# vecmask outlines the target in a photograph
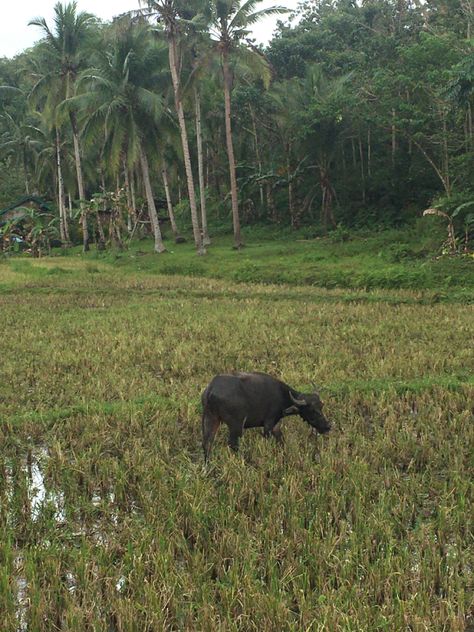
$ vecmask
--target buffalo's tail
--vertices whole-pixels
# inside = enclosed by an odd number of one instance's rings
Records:
[[[220,424],[220,420],[205,409],[202,416],[202,427],[204,459],[206,464],[209,460],[212,446],[215,436]]]

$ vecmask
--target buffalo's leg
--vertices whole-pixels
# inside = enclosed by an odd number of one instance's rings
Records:
[[[285,441],[284,440],[280,424],[278,424],[271,430],[272,435],[280,445],[281,444]]]
[[[213,416],[208,413],[204,413],[202,419],[203,443],[204,459],[206,463],[208,462],[214,439],[220,423],[219,419]]]
[[[263,436],[266,438],[270,438],[273,434],[274,429],[275,425],[275,421],[273,420],[265,420],[263,424]]]
[[[229,427],[229,438],[228,442],[229,446],[234,452],[238,452],[239,446],[239,441],[242,435],[243,429],[240,425],[240,427]]]
[[[247,420],[246,416],[242,421],[237,423],[234,420],[232,423],[228,423],[229,431],[228,445],[234,452],[238,452],[239,446],[239,442],[243,432]]]

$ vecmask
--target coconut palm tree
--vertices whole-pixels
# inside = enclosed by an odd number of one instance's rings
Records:
[[[204,97],[209,90],[209,84],[213,85],[211,90],[215,90],[216,78],[219,72],[219,68],[212,50],[211,42],[207,28],[207,23],[212,15],[201,12],[197,28],[189,29],[186,40],[188,57],[190,57],[189,63],[182,64],[189,68],[190,72],[185,81],[183,89],[183,95],[187,96],[190,103],[193,102],[194,108],[199,184],[203,245],[208,247],[211,243],[208,229],[204,164],[202,102]]]
[[[156,17],[168,40],[169,65],[171,74],[176,110],[179,124],[191,214],[194,238],[198,254],[206,254],[200,230],[194,181],[184,109],[181,82],[181,60],[180,47],[183,34],[190,25],[194,27],[205,22],[202,18],[209,4],[204,0],[140,0],[141,4],[147,6],[147,15]]]
[[[165,252],[154,199],[150,174],[149,156],[158,144],[160,120],[163,116],[162,98],[156,91],[163,76],[163,48],[151,36],[149,27],[144,23],[134,24],[125,17],[111,33],[111,46],[105,48],[97,54],[95,66],[81,74],[78,84],[80,94],[69,101],[69,105],[89,113],[83,132],[85,142],[95,142],[98,136],[104,138],[103,155],[110,173],[117,179],[124,165],[130,169],[136,164],[140,165],[155,242],[155,253]]]
[[[235,248],[240,249],[243,244],[241,236],[235,159],[232,135],[231,110],[231,97],[234,81],[234,72],[233,65],[239,57],[260,74],[267,84],[270,78],[269,67],[263,55],[248,42],[251,27],[262,18],[269,15],[287,12],[285,8],[276,6],[259,10],[258,6],[263,0],[211,0],[212,12],[212,28],[211,33],[215,40],[215,51],[219,55],[221,63],[223,80],[225,109],[225,122],[226,140],[229,166]]]
[[[34,113],[28,115],[23,111],[17,109],[12,115],[6,110],[0,114],[0,122],[5,131],[0,137],[0,157],[9,159],[23,174],[26,195],[31,193],[31,183],[35,167],[36,158],[42,135],[37,126],[38,118]],[[0,91],[0,97],[2,92],[1,88],[9,88],[1,86]]]
[[[195,118],[196,134],[198,157],[198,171],[200,195],[201,219],[203,240],[204,246],[209,246],[211,242],[208,229],[206,201],[206,195],[204,173],[203,137],[202,128],[201,97],[201,93],[197,80],[194,85]],[[202,61],[206,57],[202,56],[201,59],[197,53],[195,56],[194,69],[204,69]]]
[[[71,153],[71,139],[66,136],[61,128],[53,124],[45,117],[41,116],[38,139],[38,147],[35,168],[35,177],[38,187],[42,191],[50,191],[51,195],[56,197],[59,217],[59,232],[63,247],[71,246],[68,215],[66,207],[66,187],[69,192],[76,189],[75,165]]]
[[[56,164],[53,177],[56,183],[57,197],[60,222],[60,233],[63,246],[68,246],[70,242],[65,204],[64,177],[64,164],[66,160],[66,155],[64,150],[67,145],[66,139],[67,135],[64,125],[64,121],[60,121],[58,115],[58,108],[63,99],[64,95],[60,76],[50,70],[50,56],[41,45],[36,52],[35,57],[30,60],[31,73],[36,82],[29,95],[30,103],[38,108],[37,114],[40,118],[40,127],[43,137],[42,146],[38,155],[37,168],[39,181],[45,181],[44,175],[46,171],[50,177],[50,164]]]
[[[50,29],[44,17],[37,17],[30,21],[28,25],[37,26],[42,30],[44,37],[41,44],[44,58],[44,64],[43,69],[33,90],[33,94],[39,93],[48,98],[54,99],[57,106],[61,101],[71,98],[75,92],[75,86],[78,74],[85,65],[88,51],[87,45],[96,19],[92,14],[77,11],[77,1],[66,4],[57,3],[54,8],[54,28]],[[86,201],[81,152],[76,113],[71,109],[68,114],[73,138],[74,153],[77,177],[77,185],[81,206]],[[84,207],[81,214],[84,252],[89,250],[89,238],[86,213]]]
[[[159,164],[161,168],[161,174],[166,198],[168,213],[174,238],[176,243],[181,243],[185,242],[185,238],[181,236],[178,227],[175,216],[172,198],[171,187],[171,180],[170,165],[177,165],[182,163],[182,158],[179,154],[179,141],[176,137],[179,132],[176,125],[174,124],[163,127],[162,134],[163,142],[160,154],[157,158]]]

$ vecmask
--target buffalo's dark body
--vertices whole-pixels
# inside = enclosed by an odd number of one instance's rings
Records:
[[[279,423],[284,416],[298,414],[321,433],[327,432],[331,428],[322,411],[323,405],[317,393],[302,394],[283,382],[269,375],[261,373],[235,373],[216,375],[202,394],[203,416],[202,420],[203,430],[203,445],[205,460],[209,458],[213,440],[220,424],[225,423],[229,429],[229,445],[236,451],[244,428],[263,427],[265,436],[274,436],[278,441],[282,438]]]

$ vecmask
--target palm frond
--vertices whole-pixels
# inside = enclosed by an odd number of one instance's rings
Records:
[[[23,90],[19,88],[14,86],[4,85],[0,85],[0,97],[7,97],[5,96],[20,94],[24,94]]]
[[[245,76],[245,74],[250,74],[251,77],[261,79],[263,82],[265,87],[268,88],[270,83],[272,74],[270,65],[267,59],[263,55],[244,45],[234,47],[233,54],[235,60],[240,66],[241,73]]]
[[[254,6],[262,0],[248,0],[242,7],[233,18],[229,26],[229,30],[233,30],[236,28],[248,27],[253,25],[263,18],[274,15],[283,14],[290,12],[287,8],[280,6],[275,6],[251,12]]]
[[[137,100],[143,110],[154,118],[158,119],[163,110],[163,106],[162,99],[155,93],[145,88],[138,87],[136,92]]]

